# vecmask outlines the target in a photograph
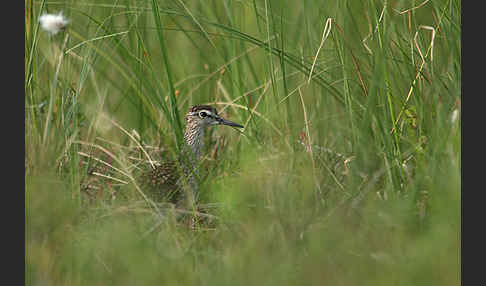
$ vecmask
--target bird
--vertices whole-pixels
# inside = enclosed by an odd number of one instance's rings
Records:
[[[181,153],[177,161],[165,161],[146,172],[142,177],[145,184],[149,187],[151,195],[158,200],[164,198],[172,203],[179,204],[184,201],[187,203],[194,202],[194,195],[198,192],[199,172],[199,164],[201,156],[201,150],[203,146],[204,130],[212,126],[223,125],[240,128],[245,127],[224,118],[219,115],[215,107],[208,105],[195,105],[190,108],[185,116],[186,125],[184,135],[184,143],[181,149]]]

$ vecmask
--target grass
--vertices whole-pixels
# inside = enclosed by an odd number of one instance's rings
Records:
[[[25,139],[26,285],[229,285],[458,285],[461,280],[460,226],[461,140],[461,2],[456,0],[420,1],[283,1],[263,0],[241,1],[26,1],[25,26]],[[246,125],[242,133],[226,127],[212,128],[207,134],[202,165],[206,179],[201,184],[197,211],[178,209],[199,219],[194,230],[177,220],[166,204],[153,201],[137,178],[147,159],[162,160],[177,155],[182,138],[184,113],[191,105],[214,104],[228,119]],[[68,28],[51,37],[38,26],[39,15],[61,11],[70,21]],[[85,188],[96,179],[93,189]]]

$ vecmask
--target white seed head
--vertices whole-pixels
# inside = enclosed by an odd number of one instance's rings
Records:
[[[454,109],[451,115],[450,121],[452,122],[450,123],[455,123],[457,120],[459,116],[459,112],[458,109]]]
[[[39,17],[39,20],[41,24],[41,26],[44,30],[52,35],[56,34],[68,24],[69,22],[62,14],[62,12],[59,12],[59,14],[44,14]]]

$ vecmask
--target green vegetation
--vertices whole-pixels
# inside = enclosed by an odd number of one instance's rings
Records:
[[[160,0],[144,1],[63,1],[25,0],[25,137],[26,285],[459,285],[461,278],[460,228],[461,156],[461,0],[412,1],[343,0],[339,1],[279,1],[275,0],[207,1]],[[201,186],[198,212],[185,210],[198,219],[193,229],[174,215],[177,210],[150,199],[136,177],[148,155],[161,161],[178,153],[183,132],[185,111],[194,104],[212,104],[230,120],[246,125],[242,132],[223,126],[207,131],[202,166],[206,177]],[[61,12],[70,21],[66,29],[52,36],[39,26],[40,14]]]

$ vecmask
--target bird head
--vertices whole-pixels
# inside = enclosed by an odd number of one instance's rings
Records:
[[[207,105],[196,105],[189,109],[189,112],[187,113],[186,120],[189,123],[196,123],[203,127],[215,125],[226,125],[241,128],[243,128],[243,126],[226,119],[225,119],[218,115],[217,111],[214,107]]]

